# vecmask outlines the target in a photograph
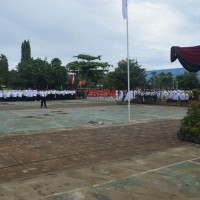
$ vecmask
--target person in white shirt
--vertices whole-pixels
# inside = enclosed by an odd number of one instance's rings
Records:
[[[33,90],[30,90],[28,94],[28,99],[29,101],[33,101]]]
[[[178,95],[177,91],[174,91],[172,98],[172,102],[177,102],[179,97],[179,93]]]
[[[14,90],[12,92],[12,99],[13,101],[17,101],[17,92],[18,91]]]
[[[129,93],[130,97],[129,95],[130,101],[133,99],[133,93],[132,89]],[[124,101],[128,101],[128,91],[126,95],[126,96],[124,100]]]
[[[46,107],[46,101],[47,93],[44,89],[43,91],[40,91],[41,103],[41,109],[43,107],[43,103],[46,109],[47,105]]]
[[[177,101],[180,100],[180,96],[181,92],[182,91],[178,90],[177,93],[178,96]]]
[[[7,94],[7,100],[10,101],[11,96],[11,92],[9,91],[8,90],[6,96]]]
[[[3,101],[3,93],[4,92],[0,91],[0,101]]]
[[[185,95],[185,102],[188,103],[189,99],[189,94],[187,92]]]
[[[180,98],[179,96],[181,103],[185,103],[186,97],[185,93],[182,91],[180,94]]]
[[[157,95],[156,91],[151,91],[151,96],[154,100],[154,102],[157,102]]]
[[[56,100],[56,90],[52,90],[51,92],[52,96],[51,100],[52,98],[52,100]]]
[[[22,101],[23,96],[23,92],[20,90],[18,90],[17,95],[17,100]]]
[[[37,99],[37,90],[33,90],[33,101],[36,101]]]
[[[169,91],[168,93],[167,102],[172,102],[172,95],[173,97],[172,91]]]
[[[140,96],[140,101],[143,101],[144,103],[144,98],[145,92],[143,91],[141,91]]]
[[[120,99],[120,94],[121,94],[120,90],[116,90],[116,101],[119,101]]]
[[[161,91],[157,91],[157,99],[161,99]]]

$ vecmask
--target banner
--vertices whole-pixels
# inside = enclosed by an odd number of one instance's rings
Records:
[[[87,83],[84,81],[79,81],[79,85],[85,85]]]

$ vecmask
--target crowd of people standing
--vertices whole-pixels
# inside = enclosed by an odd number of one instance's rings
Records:
[[[41,100],[44,96],[46,100],[62,100],[71,99],[75,99],[76,91],[77,90],[0,90],[0,101],[30,101]]]
[[[60,100],[75,99],[77,92],[76,90],[0,90],[0,101],[31,101],[40,100],[44,99],[45,101],[48,100]],[[183,103],[187,103],[189,100],[193,98],[193,94],[191,90],[186,91],[182,90],[144,90],[138,89],[136,90],[130,90],[129,96],[130,100],[135,99],[137,99],[144,102],[149,100],[150,99],[156,102],[158,98],[159,99],[164,100],[167,102],[175,102],[179,101]],[[112,98],[117,100],[115,101],[128,101],[128,94],[127,90],[109,90],[87,89],[84,94],[85,98]]]
[[[193,98],[193,94],[191,90],[186,91],[182,90],[143,90],[137,89],[139,90],[131,90],[129,95],[130,99],[130,100],[135,99],[137,99],[144,102],[149,100],[150,99],[154,101],[155,103],[157,100],[158,99],[164,100],[167,102],[176,102],[180,101],[182,103],[186,103]],[[128,92],[126,91],[120,90],[116,90],[116,101],[128,101]]]

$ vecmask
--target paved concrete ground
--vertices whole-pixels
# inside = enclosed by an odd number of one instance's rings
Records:
[[[0,121],[0,133],[11,132],[15,131],[38,130],[50,128],[60,128],[67,127],[108,125],[123,123],[128,121],[128,112],[127,105],[118,105],[114,102],[108,101],[97,101],[99,102],[85,100],[81,101],[72,101],[54,101],[48,102],[48,109],[44,108],[40,110],[39,102],[13,102],[5,103],[0,106],[1,110]],[[187,108],[183,107],[165,106],[156,106],[135,104],[131,106],[131,121],[142,120],[147,120],[167,118],[178,118],[184,116],[186,112]]]
[[[148,199],[152,200],[161,199],[199,199],[200,191],[200,150],[199,145],[179,141],[176,136],[181,115],[187,111],[176,107],[152,107],[139,105],[134,107],[134,111],[138,108],[144,115],[150,116],[145,120],[133,120],[130,124],[117,122],[110,124],[92,124],[86,126],[66,127],[68,125],[57,128],[34,129],[2,132],[0,135],[0,200],[24,200],[29,199],[38,200],[42,199],[55,200],[95,200]],[[94,108],[98,110],[98,114],[108,109],[111,110],[117,105],[102,103],[96,103]],[[24,105],[19,109],[21,105],[14,105],[18,106],[16,110],[12,107],[9,112],[24,111],[30,111],[29,106],[25,107]],[[175,118],[171,119],[165,118],[171,113],[170,117],[173,117],[172,110],[176,111]],[[57,111],[58,106],[51,107],[48,112],[53,111]],[[90,109],[92,104],[89,104],[83,108]],[[118,106],[120,111],[125,106]],[[64,103],[62,110],[67,109]],[[79,110],[83,109],[79,104]],[[160,117],[162,114],[165,119]]]

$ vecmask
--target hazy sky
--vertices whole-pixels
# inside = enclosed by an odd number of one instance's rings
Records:
[[[0,54],[4,54],[8,58],[9,64],[9,69],[13,69],[17,65],[20,60],[21,54],[21,45],[23,41],[29,39],[31,46],[32,58],[38,57],[43,59],[46,57],[49,62],[54,58],[61,59],[63,66],[74,60],[73,56],[80,54],[89,54],[95,56],[102,55],[102,61],[108,62],[117,68],[117,62],[127,57],[126,46],[126,22],[122,16],[122,0],[0,0],[0,22],[1,26],[0,33]],[[129,50],[131,59],[137,59],[138,63],[146,70],[182,67],[178,61],[174,63],[170,63],[170,50],[171,46],[195,46],[200,45],[200,0],[128,0],[129,32]]]

